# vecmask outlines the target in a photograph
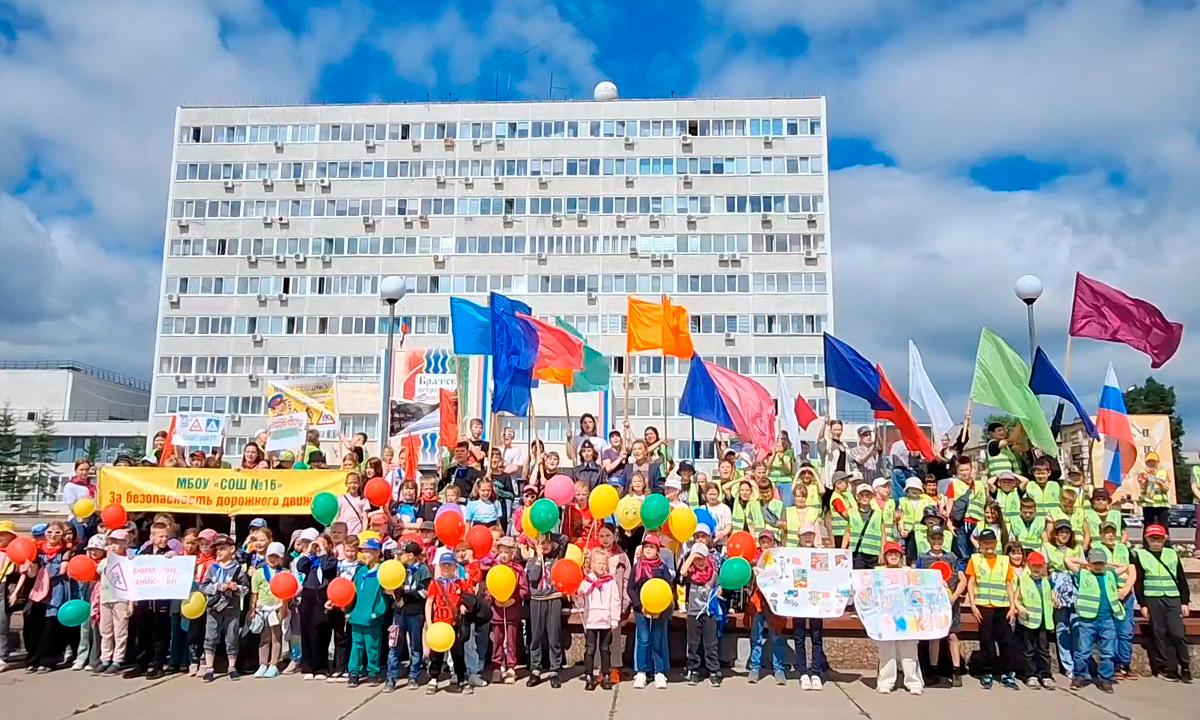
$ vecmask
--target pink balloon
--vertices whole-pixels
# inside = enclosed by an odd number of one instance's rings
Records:
[[[570,478],[565,475],[560,474],[549,480],[545,487],[544,495],[553,501],[556,505],[563,506],[568,504],[573,500],[574,494],[574,484]]]

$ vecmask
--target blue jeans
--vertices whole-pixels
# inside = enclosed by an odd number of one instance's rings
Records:
[[[407,653],[409,662],[408,678],[412,682],[416,682],[422,670],[423,644],[422,634],[424,622],[423,614],[403,614],[395,612],[393,618],[393,624],[399,626],[399,638],[396,646],[390,648],[388,655],[387,670],[387,680],[394,682],[399,679],[400,669],[404,654]]]
[[[1124,602],[1125,612],[1125,619],[1116,622],[1116,636],[1115,663],[1118,668],[1129,668],[1132,658],[1132,645],[1134,636],[1136,616],[1135,607],[1135,594],[1131,592]]]
[[[1073,656],[1073,652],[1077,645],[1079,634],[1079,619],[1073,607],[1069,608],[1055,608],[1054,613],[1054,628],[1059,664],[1063,674],[1069,677],[1074,677],[1075,664]]]
[[[491,620],[481,623],[476,623],[468,621],[463,623],[465,659],[468,677],[478,677],[482,674],[484,667],[489,659],[489,647],[491,631]]]
[[[797,672],[801,675],[812,674],[824,678],[828,668],[823,646],[823,620],[816,618],[794,618],[795,655]],[[806,639],[811,639],[812,645],[812,661],[808,664],[806,649]]]
[[[778,482],[774,483],[775,487],[779,493],[781,501],[784,507],[790,507],[793,505],[791,489],[792,491],[792,483],[791,479],[786,481]]]
[[[1116,644],[1116,626],[1114,618],[1110,615],[1089,620],[1080,620],[1074,661],[1076,678],[1090,679],[1089,661],[1095,648],[1099,649],[1098,680],[1111,681],[1114,675],[1114,659]]]
[[[667,640],[668,618],[663,615],[652,619],[640,613],[635,613],[635,644],[634,671],[642,673],[665,673],[669,666],[669,655],[667,651]]]
[[[783,672],[784,664],[784,642],[780,639],[777,630],[768,623],[765,613],[753,614],[750,635],[750,653],[748,663],[749,672],[755,673],[761,671],[764,645],[769,643],[771,649],[772,665],[774,672]]]

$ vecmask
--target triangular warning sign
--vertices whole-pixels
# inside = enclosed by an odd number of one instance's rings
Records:
[[[204,429],[201,423],[200,419],[197,418],[192,420],[192,421],[188,428],[188,432],[203,432]]]
[[[219,421],[215,418],[208,418],[205,425],[205,432],[213,433],[219,431]]]
[[[122,568],[122,564],[118,563],[114,563],[107,573],[110,585],[115,589],[123,592],[129,590]]]
[[[332,415],[328,412],[323,410],[320,418],[317,425],[332,425],[336,423]]]

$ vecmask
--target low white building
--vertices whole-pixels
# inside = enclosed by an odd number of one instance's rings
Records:
[[[150,444],[147,436],[150,390],[148,382],[73,361],[2,361],[0,365],[0,404],[7,404],[16,420],[17,435],[24,445],[36,434],[37,420],[47,415],[54,421],[56,473],[62,481],[71,476],[74,461],[87,455],[89,444],[95,439],[99,449],[98,462],[111,463],[118,454],[133,452]],[[32,497],[18,499],[0,498],[0,504],[36,500]],[[57,491],[55,496],[36,498],[41,502],[55,502],[59,497]]]

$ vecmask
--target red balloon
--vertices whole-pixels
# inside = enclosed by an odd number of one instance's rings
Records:
[[[571,595],[577,592],[583,580],[584,575],[580,566],[572,560],[564,559],[557,560],[551,571],[551,578],[558,590],[564,594]]]
[[[274,575],[271,579],[269,584],[271,593],[280,599],[286,601],[292,599],[299,592],[299,584],[297,578],[289,572],[281,572]]]
[[[374,505],[380,507],[386,507],[391,500],[392,490],[388,482],[382,478],[374,478],[366,482],[364,490],[364,496]]]
[[[127,512],[121,504],[117,503],[111,503],[103,508],[101,512],[101,519],[105,526],[110,530],[124,527],[127,521]]]
[[[75,580],[82,582],[90,582],[98,579],[96,562],[86,555],[76,555],[69,560],[67,566],[67,572],[68,576]]]
[[[15,537],[8,545],[5,549],[7,554],[8,559],[17,565],[21,565],[34,559],[37,551],[34,543],[30,538],[22,537]]]
[[[937,561],[931,564],[930,569],[938,570],[945,581],[950,579],[952,572],[950,565],[944,561]]]
[[[832,503],[832,506],[835,511],[840,514],[845,514],[847,510],[846,504],[842,498],[835,498]]]
[[[435,531],[438,539],[445,545],[452,548],[463,540],[467,530],[465,521],[461,514],[456,512],[446,512],[435,518]]]
[[[493,544],[493,539],[491,531],[488,527],[481,525],[475,525],[466,533],[466,540],[470,545],[476,559],[481,559],[489,553]]]
[[[731,535],[727,543],[727,549],[730,557],[742,557],[749,561],[753,562],[757,549],[753,536],[748,531],[739,531]]]
[[[352,582],[348,578],[337,577],[330,582],[327,589],[327,596],[330,603],[339,608],[345,608],[351,604],[354,600],[356,592],[355,588]]]

